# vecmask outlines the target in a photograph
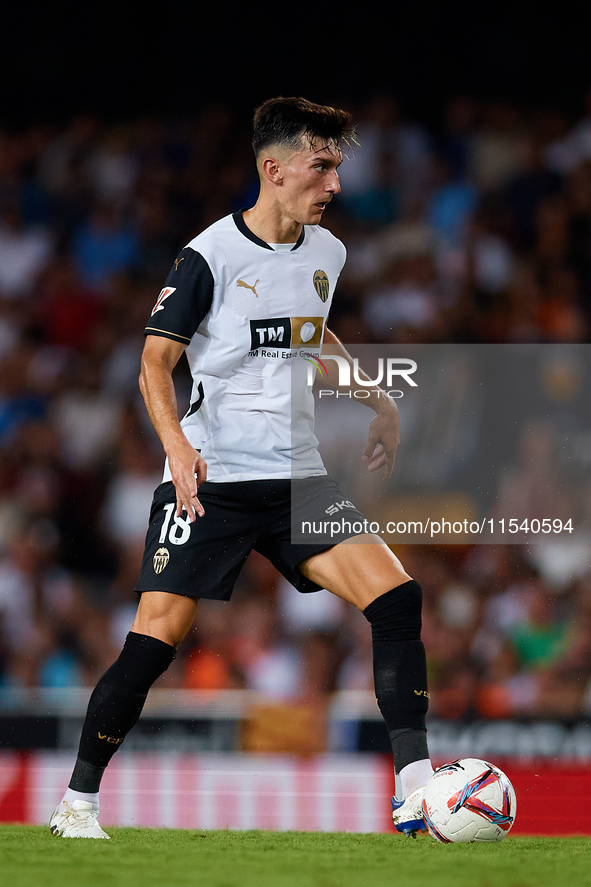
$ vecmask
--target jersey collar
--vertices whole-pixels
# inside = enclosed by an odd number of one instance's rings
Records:
[[[245,222],[242,213],[247,209],[242,209],[234,213],[232,217],[238,229],[247,239],[260,246],[271,251],[274,251],[270,245],[255,235],[248,227]],[[305,234],[305,229],[303,226],[301,233],[297,241],[293,246],[291,251],[293,251],[300,247],[304,240]]]

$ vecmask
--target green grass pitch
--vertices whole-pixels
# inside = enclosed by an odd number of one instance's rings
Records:
[[[182,885],[197,887],[417,887],[545,887],[591,885],[591,838],[508,838],[500,844],[442,845],[423,835],[415,841],[392,835],[374,834],[150,830],[146,829],[108,828],[112,841],[58,839],[51,836],[47,828],[23,826],[0,826],[0,883],[15,887],[79,887],[174,887]]]

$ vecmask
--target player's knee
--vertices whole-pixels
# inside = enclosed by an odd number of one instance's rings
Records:
[[[421,586],[414,580],[409,580],[375,599],[363,612],[372,627],[372,636],[374,640],[383,640],[404,641],[420,639],[421,627],[422,593]]]

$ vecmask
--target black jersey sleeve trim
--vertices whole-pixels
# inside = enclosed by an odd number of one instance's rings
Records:
[[[255,235],[247,226],[243,216],[246,209],[241,209],[232,216],[238,230],[246,237],[254,243],[270,251],[274,251],[270,245]],[[305,235],[305,228],[303,227],[297,242],[294,245],[291,251],[295,250],[303,243]]]
[[[192,339],[185,337],[153,328],[147,326],[144,330],[144,336],[151,335],[167,338],[177,341],[183,344],[188,344]]]
[[[186,343],[190,341],[199,326],[211,308],[214,288],[214,278],[208,263],[200,253],[190,247],[185,247],[179,254],[173,265],[157,300],[145,329],[146,334],[160,334]]]

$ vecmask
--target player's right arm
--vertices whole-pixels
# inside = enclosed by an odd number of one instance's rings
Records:
[[[198,498],[198,486],[207,479],[207,464],[186,438],[179,423],[176,394],[172,375],[174,368],[185,349],[184,345],[171,339],[147,334],[142,355],[139,384],[150,419],[161,441],[167,457],[177,500],[176,515],[180,517],[184,508],[191,523],[196,519],[196,514],[203,517],[204,509]]]
[[[177,257],[155,304],[144,332],[146,338],[141,364],[140,387],[151,420],[166,453],[173,482],[176,490],[177,506],[176,514],[180,518],[184,508],[191,522],[205,513],[197,495],[198,486],[206,480],[207,467],[205,461],[186,438],[179,423],[176,396],[172,375],[174,368],[212,304],[214,285],[213,276],[208,264],[201,254],[190,247],[184,248]]]

